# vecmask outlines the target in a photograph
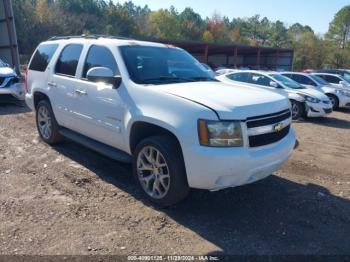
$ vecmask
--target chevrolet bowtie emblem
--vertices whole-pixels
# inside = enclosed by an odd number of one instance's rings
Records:
[[[282,123],[278,123],[280,124],[276,124],[274,127],[274,131],[276,132],[279,132],[283,130],[284,128],[284,124]]]

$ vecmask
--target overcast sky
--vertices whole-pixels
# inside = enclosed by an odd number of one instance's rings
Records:
[[[237,17],[248,17],[259,13],[262,17],[267,16],[271,21],[280,20],[289,25],[298,22],[302,24],[311,26],[316,33],[323,33],[327,32],[329,23],[331,22],[336,12],[346,5],[350,4],[350,0],[219,0],[221,1],[207,0],[153,0],[149,1],[143,0],[132,0],[137,5],[148,5],[152,10],[156,10],[160,8],[167,8],[173,5],[181,12],[186,7],[192,7],[196,12],[200,13],[202,17],[211,16],[215,11],[230,18]],[[126,1],[118,1],[122,2]]]

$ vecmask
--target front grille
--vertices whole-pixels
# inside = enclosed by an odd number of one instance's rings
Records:
[[[288,134],[290,130],[290,126],[285,127],[282,131],[278,132],[271,133],[254,136],[250,136],[249,139],[250,147],[258,147],[275,143],[281,140],[288,135]]]
[[[252,128],[262,126],[271,125],[269,124],[279,123],[279,122],[289,118],[291,117],[291,112],[290,110],[286,110],[275,114],[273,114],[277,116],[269,115],[270,116],[265,118],[264,116],[260,117],[260,119],[256,120],[250,120],[250,122],[248,118],[247,126],[248,128]]]
[[[250,147],[258,147],[267,145],[278,142],[288,135],[291,127],[288,119],[291,119],[292,115],[291,116],[291,111],[289,109],[276,113],[262,116],[252,117],[247,119],[247,123],[248,133],[250,133],[249,139],[249,143]],[[289,123],[281,130],[274,130],[274,125],[277,125],[281,123]],[[260,134],[253,132],[258,128],[262,126],[265,133]],[[265,131],[264,127],[268,127],[269,130]]]
[[[327,104],[331,104],[331,102],[329,101],[323,101],[323,103],[329,105]]]

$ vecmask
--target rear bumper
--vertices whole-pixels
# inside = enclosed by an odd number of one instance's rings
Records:
[[[34,102],[33,95],[28,93],[26,93],[25,96],[25,101],[28,107],[33,111],[34,111]]]
[[[290,157],[296,144],[296,138],[293,128],[284,139],[276,143],[258,148],[213,148],[198,146],[183,148],[183,152],[185,161],[188,181],[190,187],[214,191],[230,187],[234,187],[255,182],[264,178],[281,168],[282,164]]]
[[[4,88],[0,88],[0,95],[11,95],[17,99],[22,100],[24,100],[25,96],[25,91],[24,84],[22,83],[18,83],[14,84],[9,87]]]

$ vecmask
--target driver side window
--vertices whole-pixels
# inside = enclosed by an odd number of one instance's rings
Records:
[[[87,77],[87,73],[91,68],[98,67],[104,67],[108,68],[112,71],[114,75],[118,75],[119,73],[118,67],[114,57],[109,49],[105,47],[94,45],[92,46],[91,46],[88,52],[84,66],[82,77],[84,79],[88,78]]]

